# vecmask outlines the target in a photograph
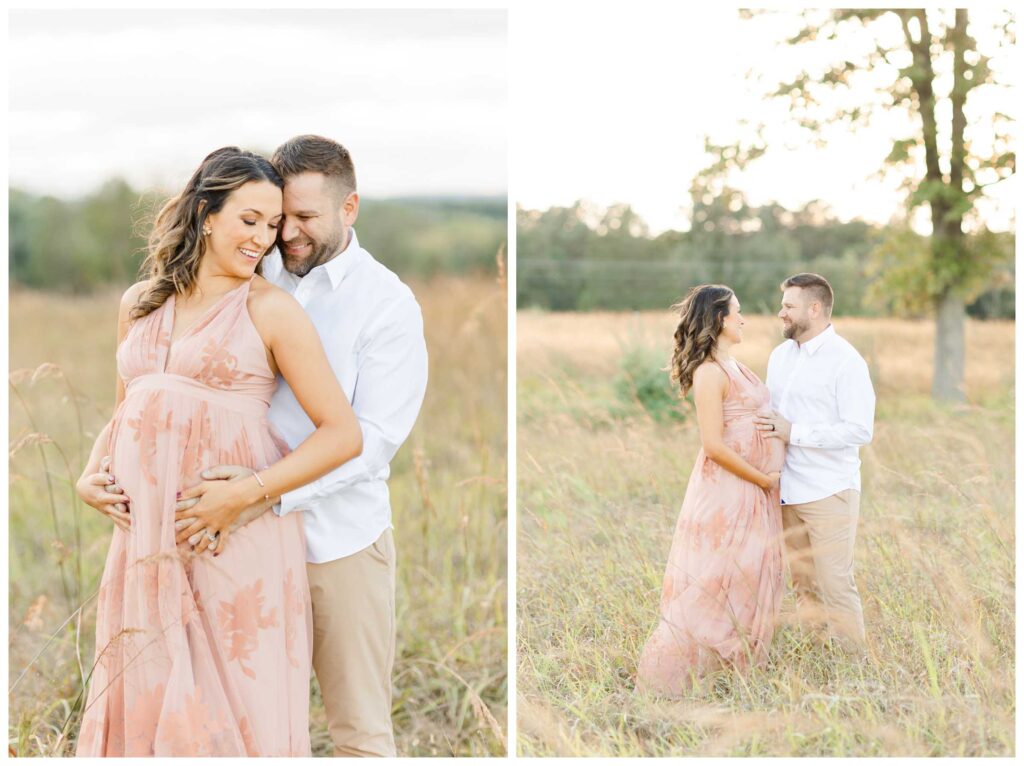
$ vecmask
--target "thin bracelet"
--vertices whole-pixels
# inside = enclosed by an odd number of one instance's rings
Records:
[[[265,502],[269,502],[269,493],[266,492],[266,488],[264,483],[258,472],[254,471],[252,475],[256,480],[260,486],[260,487],[264,489],[264,494]]]

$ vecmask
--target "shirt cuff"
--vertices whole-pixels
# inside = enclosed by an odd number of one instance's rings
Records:
[[[805,443],[809,437],[811,428],[808,424],[791,423],[790,439],[789,440],[790,444],[797,446],[809,446]]]
[[[790,443],[792,445],[806,448],[827,449],[833,449],[843,446],[834,444],[831,435],[827,433],[823,436],[820,432],[815,437],[816,426],[813,424],[791,424]],[[819,428],[828,428],[819,424]],[[826,441],[830,442],[828,444],[824,443]]]
[[[275,511],[279,516],[283,516],[304,506],[308,506],[310,497],[314,494],[314,487],[312,483],[287,493],[282,494],[279,506],[275,506]]]

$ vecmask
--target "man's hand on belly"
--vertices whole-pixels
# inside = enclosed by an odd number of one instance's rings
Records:
[[[218,554],[223,550],[228,536],[261,516],[281,500],[275,497],[268,500],[261,498],[256,502],[242,509],[213,545],[207,538],[207,528],[195,529],[187,539],[192,548],[199,546],[197,553],[208,548]],[[251,468],[232,465],[220,465],[204,470],[201,474],[205,486],[214,485],[221,482],[228,482],[246,478],[255,472]],[[186,512],[200,503],[205,494],[200,494],[196,496],[181,500],[176,504],[176,531],[180,534],[184,530],[195,525],[197,519]]]
[[[788,444],[790,440],[791,430],[791,423],[784,418],[778,411],[772,410],[770,414],[759,414],[755,415],[754,422],[757,428],[765,438],[777,438]]]

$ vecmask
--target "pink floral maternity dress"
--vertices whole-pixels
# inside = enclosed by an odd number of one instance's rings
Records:
[[[723,468],[700,451],[691,475],[675,531],[663,583],[659,622],[643,650],[638,667],[637,687],[670,697],[681,697],[691,688],[692,682],[710,670],[728,666],[742,668],[765,660],[783,596],[782,525],[778,489],[767,491]],[[723,407],[725,443],[748,462],[763,472],[780,471],[785,450],[780,440],[764,438],[752,422],[756,411],[769,405],[770,392],[752,371],[737,362],[737,371],[724,369],[730,381]]]
[[[221,555],[193,555],[189,546],[175,544],[174,510],[177,493],[200,482],[199,471],[217,464],[235,464],[260,469],[277,461],[288,448],[272,431],[265,417],[275,384],[262,341],[246,310],[250,281],[227,293],[171,345],[175,301],[172,295],[163,306],[134,323],[117,353],[118,371],[126,385],[126,397],[115,414],[109,444],[111,472],[131,499],[131,531],[114,530],[98,597],[96,659],[77,747],[78,756],[304,756],[310,753],[308,719],[312,632],[301,515],[268,513],[233,534]]]

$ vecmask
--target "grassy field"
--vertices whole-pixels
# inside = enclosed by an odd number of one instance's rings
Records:
[[[517,742],[521,756],[790,755],[812,756],[924,755],[1014,755],[1014,329],[1012,323],[968,323],[968,406],[938,407],[929,398],[933,334],[929,323],[839,318],[836,329],[859,348],[870,366],[878,397],[874,441],[861,451],[863,490],[855,569],[865,609],[870,651],[862,661],[832,649],[793,621],[793,597],[787,595],[767,667],[743,676],[723,673],[711,679],[707,690],[678,703],[633,693],[637,658],[657,619],[661,582],[672,531],[700,442],[692,415],[681,422],[654,417],[618,383],[625,358],[645,359],[654,370],[667,360],[675,321],[669,313],[561,315],[526,311],[518,313]],[[781,340],[776,318],[747,316],[746,339],[733,353],[763,378],[770,349]]]
[[[413,286],[423,309],[430,360],[430,381],[424,407],[411,437],[392,464],[391,492],[398,557],[398,647],[395,666],[393,715],[400,755],[502,755],[506,749],[507,673],[506,288],[494,280],[441,278]],[[19,756],[70,755],[74,750],[83,677],[92,665],[96,591],[110,537],[110,522],[74,499],[73,484],[95,436],[110,417],[114,390],[114,332],[118,294],[79,298],[14,291],[10,301],[10,585],[9,620],[10,748]],[[321,703],[314,683],[312,717],[314,754],[331,754]]]

